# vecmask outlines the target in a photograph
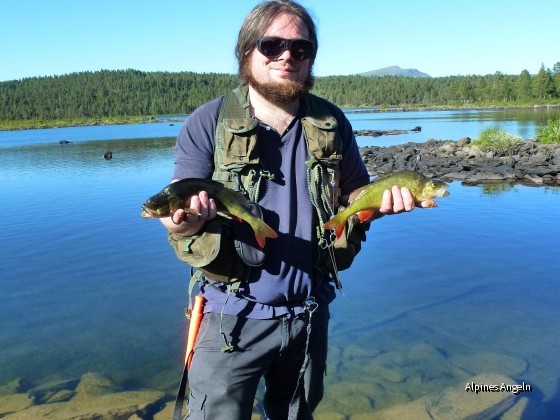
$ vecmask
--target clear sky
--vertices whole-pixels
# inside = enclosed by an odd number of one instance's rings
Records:
[[[355,74],[395,65],[405,68],[415,68],[434,77],[458,75],[506,73],[518,75],[524,68],[534,75],[544,63],[545,68],[552,68],[560,59],[560,0],[469,0],[301,0],[302,4],[308,8],[317,23],[320,47],[314,70],[316,76]],[[0,81],[105,69],[134,69],[146,71],[179,71],[235,73],[237,69],[234,50],[238,30],[245,16],[259,1],[245,0],[0,0]]]

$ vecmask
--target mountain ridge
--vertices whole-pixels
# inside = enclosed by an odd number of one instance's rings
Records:
[[[426,77],[430,78],[431,76],[418,70],[414,68],[404,69],[396,65],[391,66],[357,74],[357,75],[362,76],[376,76],[380,77],[385,76],[391,76],[414,77]]]

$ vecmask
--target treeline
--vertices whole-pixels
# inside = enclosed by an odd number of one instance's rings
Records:
[[[28,78],[20,80],[0,82],[0,121],[53,120],[89,119],[128,116],[177,115],[187,114],[203,103],[231,90],[239,83],[236,75],[227,74],[180,72],[145,72],[134,70],[123,70],[113,71],[104,70],[95,72],[83,72],[60,76]],[[432,78],[341,76],[317,77],[313,92],[343,107],[408,106],[412,107],[435,106],[474,106],[485,105],[506,106],[542,104],[560,104],[560,62],[552,70],[542,67],[536,76],[525,70],[519,75],[507,75],[499,73],[483,76],[459,76]]]
[[[119,70],[115,71],[101,70],[103,71],[73,73],[68,75],[31,78],[0,83],[0,120],[27,120],[31,119],[60,120],[78,118],[100,118],[104,117],[188,114],[205,101],[218,96],[234,88],[238,83],[238,79],[235,75],[219,74],[203,74],[188,72],[175,73],[163,72],[145,72],[134,70]]]
[[[480,76],[456,76],[433,78],[414,78],[393,76],[377,77],[349,76],[338,76],[319,78],[313,92],[343,107],[364,107],[388,105],[403,106],[487,106],[491,104],[495,106],[506,106],[544,104],[560,104],[560,61],[552,70],[542,67],[538,73],[532,77],[526,69],[519,75],[506,75],[498,72],[492,75]]]

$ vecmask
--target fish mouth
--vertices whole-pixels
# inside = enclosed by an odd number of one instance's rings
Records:
[[[154,217],[153,212],[149,210],[149,209],[144,206],[141,207],[142,211],[142,212],[140,216],[142,218],[152,218]]]
[[[438,197],[444,197],[450,195],[450,193],[448,190],[448,186],[446,185],[441,185],[435,190],[437,198]]]

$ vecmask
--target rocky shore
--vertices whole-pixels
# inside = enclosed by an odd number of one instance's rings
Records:
[[[456,180],[468,184],[499,183],[521,183],[529,185],[560,185],[560,143],[546,144],[531,140],[526,140],[506,154],[486,151],[471,143],[471,139],[467,137],[457,141],[431,139],[422,143],[409,143],[384,147],[376,146],[360,147],[360,153],[371,175],[380,175],[403,170],[413,170],[418,171],[429,177],[450,181]]]

